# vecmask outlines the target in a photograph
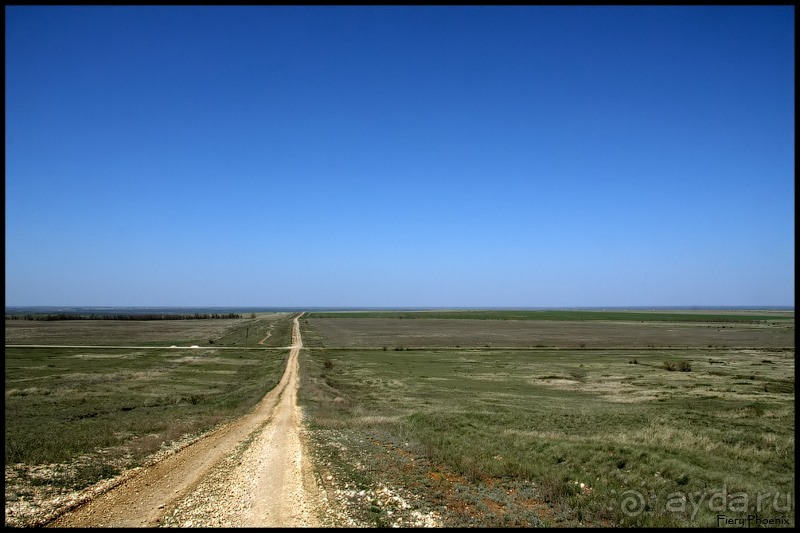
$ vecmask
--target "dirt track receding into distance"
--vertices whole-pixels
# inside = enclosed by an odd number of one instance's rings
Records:
[[[278,527],[318,526],[326,508],[324,492],[317,484],[303,443],[301,414],[296,402],[298,383],[298,358],[302,343],[298,317],[294,318],[293,341],[285,372],[279,384],[262,399],[250,413],[237,419],[161,461],[144,469],[121,484],[51,522],[50,527],[140,527],[167,526],[219,527],[256,526]]]

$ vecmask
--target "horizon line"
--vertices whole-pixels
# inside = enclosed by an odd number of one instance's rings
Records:
[[[556,306],[369,306],[347,305],[341,306],[309,305],[305,306],[291,305],[71,305],[5,305],[5,309],[178,309],[289,309],[293,310],[306,309],[373,310],[447,310],[451,309],[466,310],[537,310],[560,309],[670,309],[691,310],[714,309],[779,309],[794,310],[795,305],[701,305],[697,304],[681,305],[566,305]]]

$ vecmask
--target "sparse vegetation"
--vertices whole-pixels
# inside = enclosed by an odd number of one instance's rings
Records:
[[[380,494],[387,486],[422,517],[436,517],[444,526],[717,526],[714,512],[666,512],[664,498],[672,493],[700,494],[721,486],[730,492],[794,494],[794,371],[793,322],[731,323],[725,333],[726,345],[714,338],[716,329],[701,323],[674,324],[534,321],[416,319],[413,328],[400,329],[398,318],[338,320],[332,329],[327,318],[310,318],[303,321],[300,397],[317,459],[355,492],[354,507],[367,524],[387,526],[402,509]],[[182,321],[180,331],[170,321],[57,321],[7,322],[6,336],[18,343],[81,338],[93,344],[136,345],[209,342],[204,349],[97,348],[85,349],[6,348],[6,501],[42,490],[76,489],[113,474],[185,435],[197,433],[253,404],[280,378],[286,355],[282,350],[222,350],[218,347],[252,347],[270,331],[269,344],[277,348],[291,343],[291,317],[262,315],[228,321]],[[647,506],[635,516],[622,511],[621,494],[634,489],[648,496]],[[578,348],[575,338],[590,339],[590,348]],[[783,514],[794,522],[794,509]]]
[[[330,318],[350,320],[358,318],[394,319],[463,319],[486,320],[585,321],[673,322],[680,323],[688,322],[697,323],[765,323],[773,321],[794,321],[793,313],[769,314],[760,314],[736,312],[723,313],[703,312],[696,313],[675,311],[668,312],[648,311],[590,311],[568,310],[473,310],[433,311],[375,311],[353,312],[312,312],[307,315],[309,319]]]
[[[242,315],[235,313],[194,313],[190,314],[170,313],[151,314],[139,313],[97,314],[63,313],[51,314],[53,313],[33,314],[30,313],[26,314],[6,314],[5,320],[49,321],[78,320],[131,320],[144,321],[167,320],[198,320],[221,319],[241,319]],[[254,313],[251,318],[255,317]]]
[[[224,320],[104,320],[30,321],[18,320],[6,321],[6,345],[25,344],[66,345],[154,346],[173,345],[183,346],[207,344],[211,339],[216,346],[256,346],[259,339],[270,332],[270,336],[265,342],[264,347],[284,347],[291,344],[292,320],[288,313],[272,313],[258,315],[255,320],[247,318]]]
[[[308,416],[319,459],[344,479],[368,491],[384,485],[404,487],[416,496],[412,503],[422,513],[436,513],[444,526],[497,526],[576,525],[668,527],[717,525],[717,516],[708,507],[672,512],[665,510],[667,496],[674,493],[710,496],[713,488],[747,492],[754,500],[758,492],[794,495],[794,417],[793,390],[794,350],[769,346],[713,349],[715,358],[690,361],[690,356],[706,349],[702,336],[692,337],[694,345],[669,348],[650,348],[631,357],[626,347],[581,349],[558,346],[547,349],[478,348],[465,341],[472,332],[464,325],[464,337],[452,336],[451,348],[384,351],[379,343],[387,330],[361,317],[348,324],[337,318],[337,332],[354,330],[357,348],[307,349],[301,359],[301,401]],[[624,492],[639,490],[648,501],[641,513],[628,514],[621,509]],[[324,320],[311,317],[307,326],[322,342],[339,345],[325,336]],[[619,324],[634,348],[642,345],[629,324]],[[337,365],[337,375],[321,375],[319,370],[326,359]],[[363,509],[364,515],[387,519],[389,509]],[[748,331],[750,324],[740,324],[726,334]],[[430,331],[423,320],[415,335]],[[370,337],[377,340],[373,350],[367,347]],[[793,523],[793,508],[783,514]],[[752,365],[766,358],[773,364]],[[662,372],[666,362],[675,372]],[[431,342],[423,335],[417,343]],[[614,331],[600,325],[599,332]]]
[[[691,371],[691,363],[685,360],[675,361],[668,360],[663,362],[662,367],[668,371],[672,371],[679,370],[677,371],[687,372]]]
[[[639,322],[621,322],[590,320],[500,320],[416,318],[412,320],[396,318],[317,318],[312,313],[303,329],[310,332],[305,345],[310,347],[349,348],[372,348],[384,346],[394,348],[503,348],[528,349],[533,345],[539,347],[578,348],[581,343],[584,350],[616,348],[656,350],[669,347],[698,349],[711,352],[718,349],[735,348],[791,348],[794,344],[794,330],[785,323],[781,325],[742,323],[726,331],[724,337],[701,322],[669,323],[655,321]],[[707,351],[705,347],[709,342],[716,347]]]
[[[229,418],[243,414],[277,383],[284,371],[287,352],[283,350],[232,350],[176,348],[14,348],[5,348],[5,472],[7,505],[31,494],[58,496],[61,490],[78,490],[127,468],[138,465],[148,456],[182,438],[200,433]],[[96,321],[36,322],[33,326],[55,326],[65,333],[71,328],[71,344],[79,344],[82,335],[90,340]],[[135,333],[143,322],[115,322],[115,332],[127,326]],[[215,342],[224,343],[240,333],[229,329]],[[195,321],[179,321],[187,328],[183,334],[194,331]],[[286,320],[288,315],[272,317],[279,322]]]
[[[165,434],[179,426],[183,433],[201,430],[252,405],[277,383],[283,369],[285,353],[223,351],[198,353],[190,350],[144,350],[133,352],[123,349],[105,351],[73,349],[21,349],[7,348],[6,353],[6,411],[5,456],[6,464],[24,463],[28,465],[69,462],[84,454],[95,454],[101,449],[118,448],[118,458],[125,455],[127,446],[138,438],[152,434]]]

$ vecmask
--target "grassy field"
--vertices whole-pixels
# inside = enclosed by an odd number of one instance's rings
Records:
[[[265,346],[289,346],[292,320],[289,314],[276,314],[231,321],[224,320],[132,322],[108,322],[111,330],[97,327],[96,321],[39,322],[27,324],[36,331],[26,333],[26,343],[86,344],[86,348],[5,348],[5,455],[6,505],[35,499],[41,505],[142,463],[152,454],[247,411],[275,385],[283,374],[288,351],[280,348],[256,349]],[[95,347],[102,344],[183,345],[200,344],[205,338],[204,349]],[[26,525],[26,516],[13,517],[11,525]],[[21,339],[10,334],[8,321],[6,341]],[[269,331],[270,337],[261,345],[257,344]],[[213,347],[207,339],[216,339]]]
[[[287,313],[264,313],[239,319],[191,320],[122,321],[112,320],[46,321],[6,320],[5,331],[5,345],[21,344],[101,346],[192,346],[260,346],[256,343],[269,333],[269,337],[263,346],[284,347],[291,344],[291,321],[286,319]]]
[[[313,312],[305,315],[309,318],[386,318],[409,319],[465,319],[488,320],[540,320],[563,321],[579,321],[584,320],[599,321],[696,322],[744,322],[793,321],[795,313],[788,311],[744,311],[740,310],[712,311],[695,310],[665,311],[616,311],[546,310],[431,310],[429,311],[355,311],[333,312]]]
[[[393,318],[314,318],[313,313],[302,322],[307,328],[303,343],[312,347],[382,348],[429,347],[483,348],[490,347],[539,348],[674,348],[709,348],[732,347],[778,348],[794,346],[794,322],[790,321],[756,323],[591,321],[440,319],[419,318],[412,320]]]
[[[755,313],[715,313],[703,320],[631,320],[629,316],[588,321],[569,313],[538,320],[510,318],[515,312],[469,313],[446,317],[417,312],[413,320],[391,316],[336,313],[336,318],[314,312],[302,318],[301,401],[309,422],[315,457],[340,481],[351,511],[364,525],[431,524],[454,526],[620,525],[625,526],[718,526],[718,514],[737,519],[757,511],[762,518],[794,519],[794,313],[762,319]],[[281,378],[291,337],[291,315],[275,313],[229,320],[6,322],[6,344],[82,345],[86,348],[6,348],[6,506],[26,501],[49,502],[146,460],[151,454],[247,410]],[[6,525],[27,525],[24,516],[8,518]],[[748,317],[722,322],[720,316]]]
[[[694,322],[674,336],[673,348],[646,346],[656,341],[652,324],[604,323],[588,324],[596,350],[575,348],[574,323],[539,325],[542,332],[555,327],[550,347],[506,349],[481,347],[479,339],[495,333],[507,343],[524,338],[503,328],[509,322],[472,320],[325,318],[313,314],[301,323],[308,348],[301,360],[301,400],[311,423],[319,460],[342,479],[364,524],[389,525],[406,508],[380,496],[384,487],[402,488],[405,502],[421,515],[438,517],[442,525],[459,526],[613,525],[632,526],[718,526],[718,515],[741,519],[757,511],[760,517],[794,521],[794,320],[759,324]],[[413,339],[421,346],[430,346],[444,330],[448,349],[414,348]],[[322,349],[348,342],[355,348]],[[743,347],[731,339],[747,339]]]

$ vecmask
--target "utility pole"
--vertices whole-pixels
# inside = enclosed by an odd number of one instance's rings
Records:
[[[246,329],[246,337],[245,348],[247,348],[248,341],[249,335],[249,325]]]

